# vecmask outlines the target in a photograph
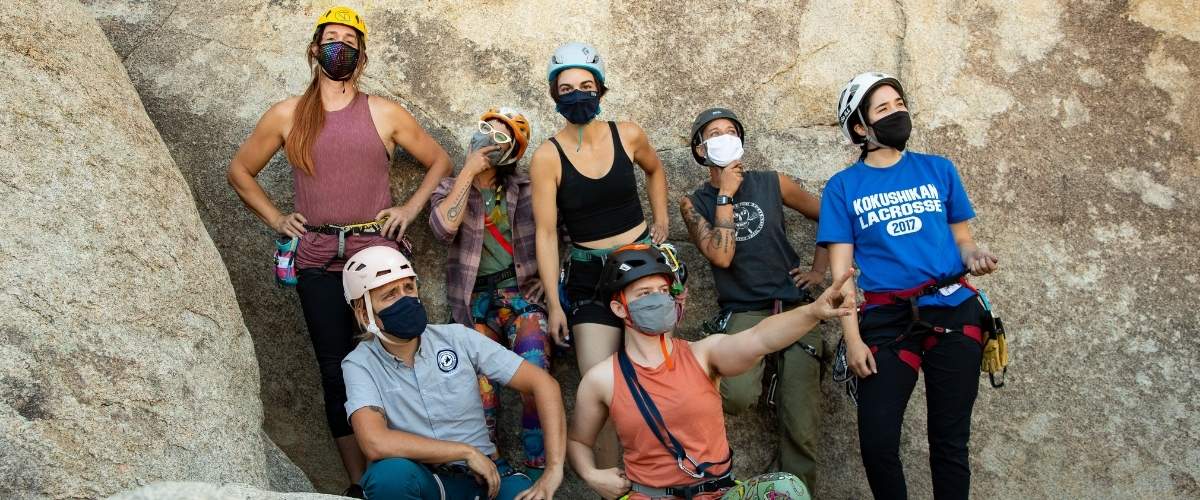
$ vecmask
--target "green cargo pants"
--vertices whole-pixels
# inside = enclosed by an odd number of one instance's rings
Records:
[[[811,492],[816,491],[816,456],[822,396],[820,389],[821,358],[825,356],[821,333],[814,329],[796,343],[775,354],[778,382],[776,397],[780,431],[780,470],[800,477]],[[722,379],[720,387],[724,411],[732,415],[743,412],[758,401],[763,390],[764,362],[760,363],[741,375]],[[726,333],[733,334],[749,329],[771,315],[769,310],[733,313],[728,322]],[[816,358],[802,347],[801,343],[813,347],[817,354]]]

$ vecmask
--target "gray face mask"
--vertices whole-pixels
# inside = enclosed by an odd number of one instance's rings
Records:
[[[642,334],[651,335],[660,335],[671,331],[675,326],[677,319],[675,299],[668,293],[654,293],[642,297],[628,304],[628,312],[634,328]]]
[[[490,146],[496,144],[490,134],[485,134],[481,132],[476,132],[472,137],[468,147],[468,154],[478,149]],[[503,149],[488,154],[487,157],[493,166],[499,165],[506,160],[511,148],[507,150]]]

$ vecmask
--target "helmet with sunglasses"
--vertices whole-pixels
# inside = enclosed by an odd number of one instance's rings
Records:
[[[590,45],[580,42],[569,42],[556,49],[549,62],[547,72],[549,81],[553,86],[557,77],[562,71],[572,68],[580,68],[589,70],[597,80],[597,84],[604,84],[605,79],[604,62],[597,50]]]
[[[905,94],[903,88],[897,78],[891,75],[880,72],[864,72],[851,79],[842,90],[838,100],[838,120],[842,133],[852,144],[859,145],[865,143],[866,138],[854,133],[852,128],[854,124],[862,124],[866,127],[866,121],[861,111],[864,100],[877,88],[884,85],[892,86],[903,99]]]
[[[318,18],[314,30],[314,37],[319,33],[322,27],[328,24],[342,24],[354,28],[360,33],[363,40],[365,41],[367,34],[367,28],[364,20],[358,13],[349,7],[342,6],[338,6],[327,10]]]
[[[527,150],[531,134],[531,125],[524,115],[514,109],[506,107],[492,107],[478,119],[483,122],[493,119],[498,120],[505,124],[512,131],[513,151],[501,164],[505,165],[517,162]]]
[[[602,292],[606,294],[617,294],[630,284],[645,277],[662,274],[671,282],[675,282],[675,273],[665,254],[653,245],[638,243],[622,246],[609,254],[603,271],[601,275],[600,286]]]

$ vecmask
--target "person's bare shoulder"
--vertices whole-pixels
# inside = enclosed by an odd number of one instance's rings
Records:
[[[557,171],[560,166],[558,160],[557,149],[548,140],[544,142],[535,150],[530,163],[530,177],[535,180],[541,176],[550,175],[557,178]]]
[[[582,377],[579,388],[580,394],[589,397],[594,397],[599,399],[607,405],[611,404],[614,380],[613,370],[614,356],[610,355],[589,369]]]

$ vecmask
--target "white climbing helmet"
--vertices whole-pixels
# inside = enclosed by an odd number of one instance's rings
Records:
[[[860,110],[860,106],[864,98],[881,85],[888,85],[894,87],[903,98],[904,91],[898,79],[891,75],[885,73],[872,71],[862,73],[852,78],[842,90],[838,100],[838,120],[841,130],[848,141],[858,146],[865,142],[866,138],[856,138],[851,129],[850,120],[851,116],[858,116],[859,122],[866,126],[866,121]]]
[[[582,68],[591,71],[597,79],[597,84],[605,84],[604,62],[599,53],[593,46],[580,42],[569,42],[556,49],[550,59],[547,71],[548,79],[552,84],[559,74],[564,70],[572,68]]]
[[[342,278],[345,298],[348,303],[367,294],[369,290],[406,277],[417,277],[416,273],[408,259],[399,251],[393,248],[385,246],[371,246],[356,253],[348,259],[343,269]]]
[[[343,268],[342,278],[345,297],[348,303],[360,297],[364,298],[368,322],[367,331],[386,343],[395,343],[384,336],[375,321],[375,316],[369,292],[373,289],[400,279],[417,276],[409,260],[398,250],[385,246],[373,246],[362,250],[350,257]]]

